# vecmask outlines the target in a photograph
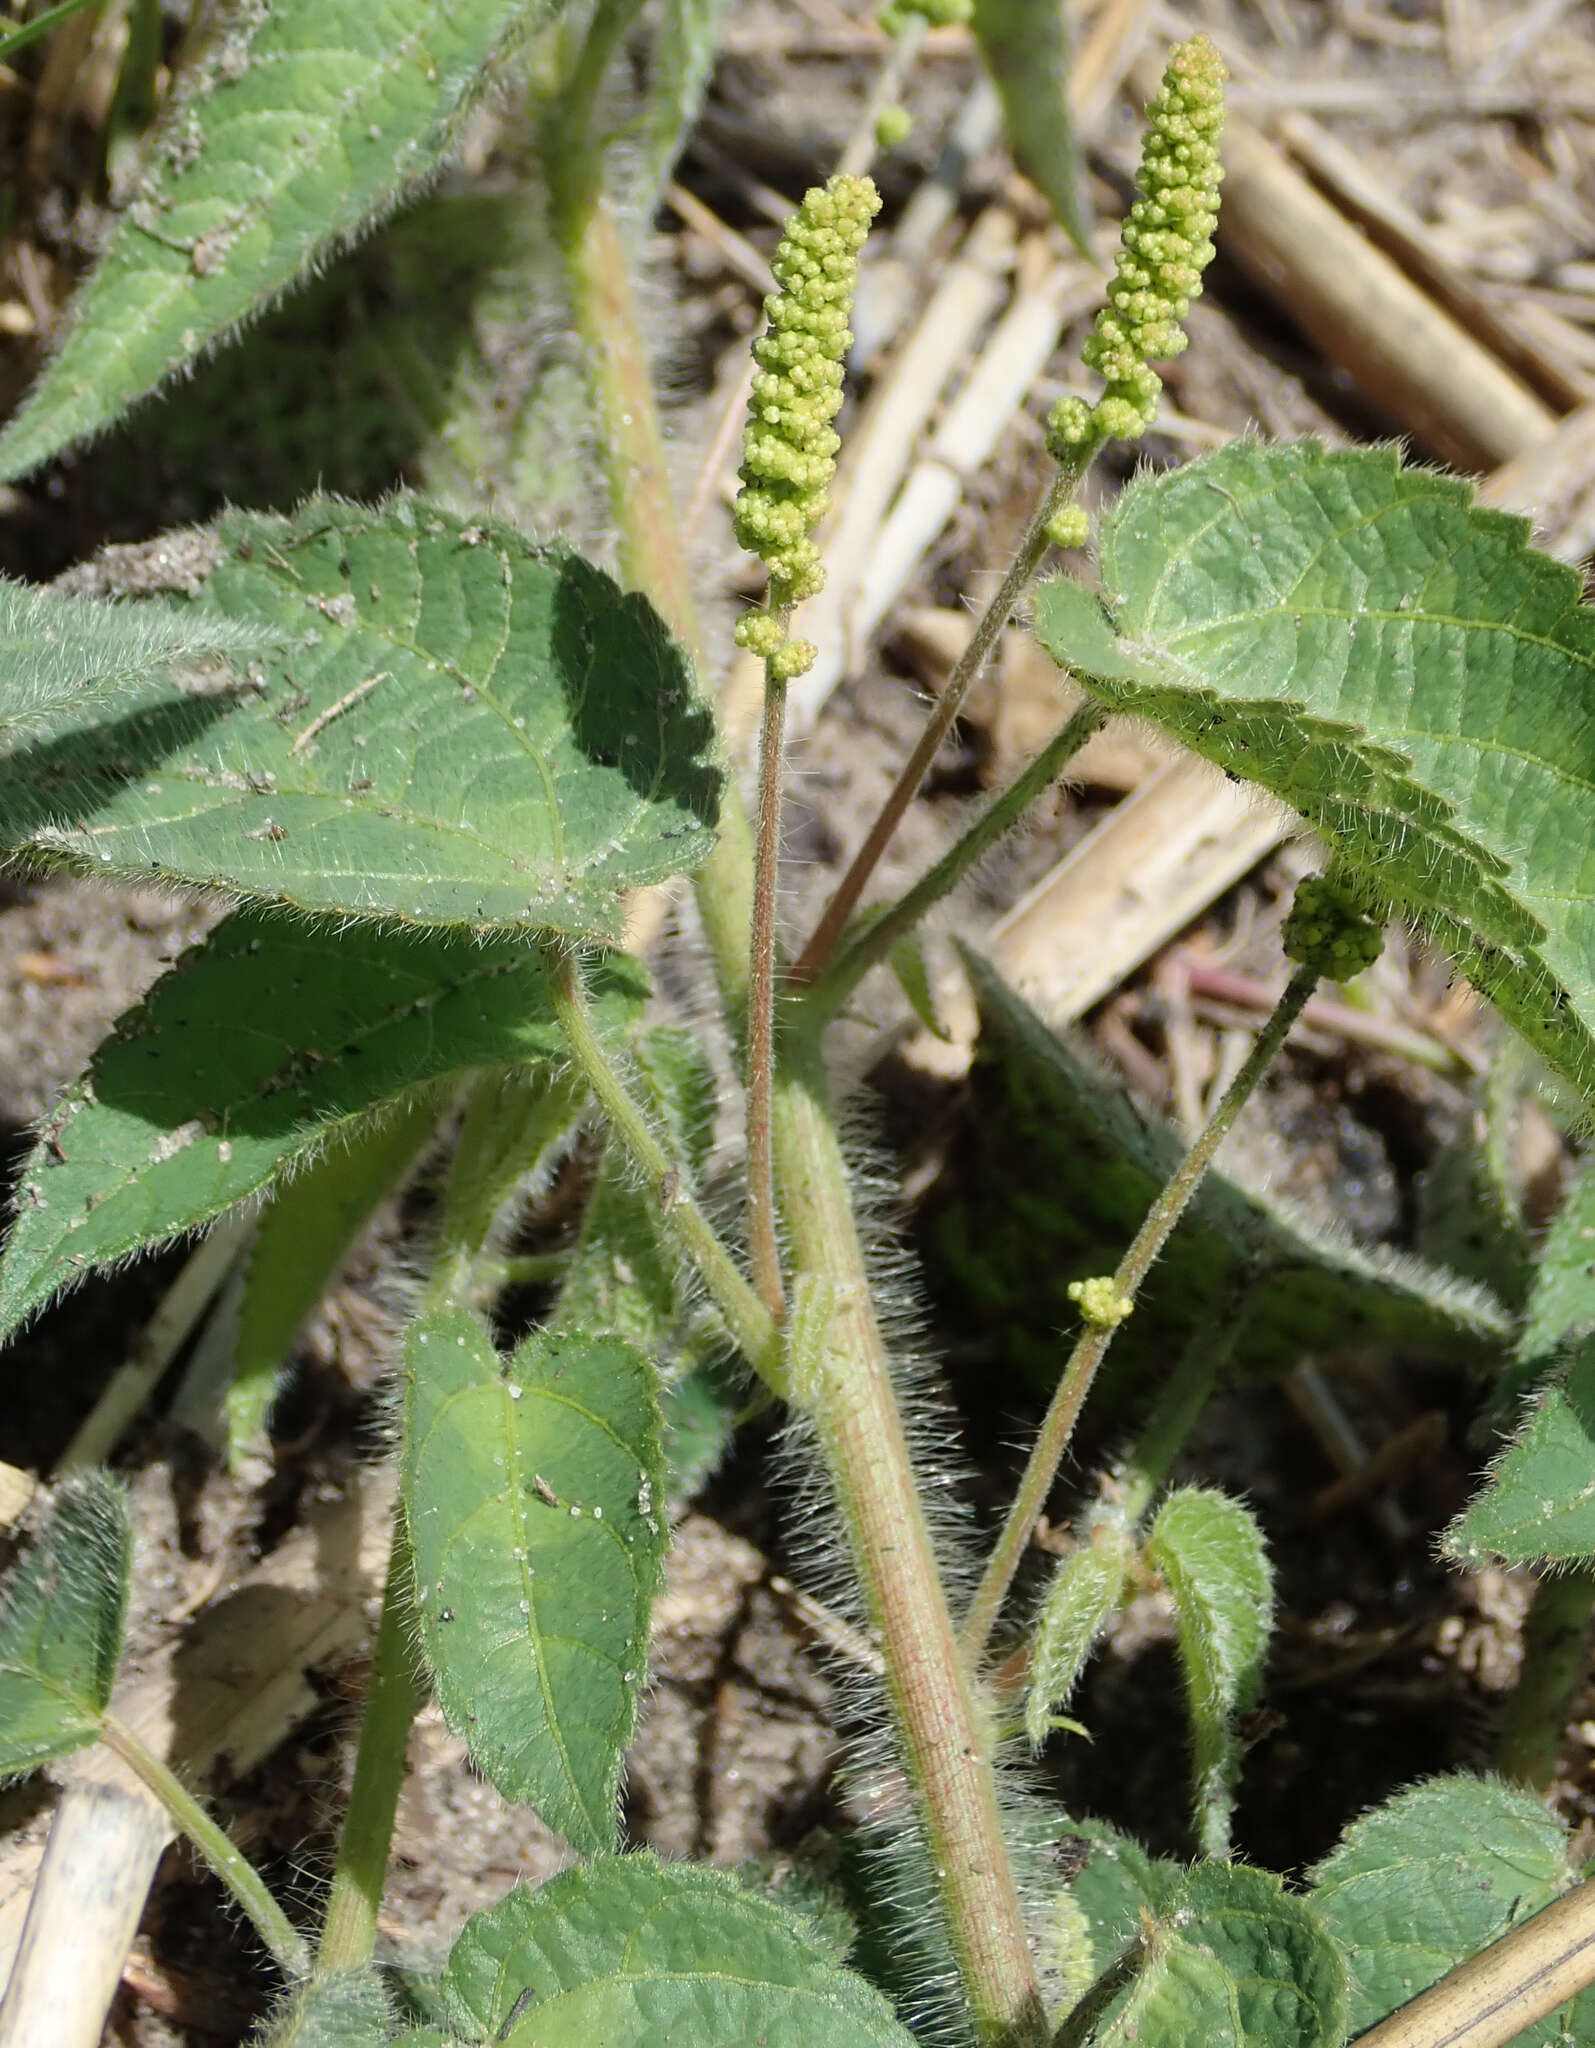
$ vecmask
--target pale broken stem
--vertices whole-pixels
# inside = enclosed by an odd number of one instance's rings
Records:
[[[1050,544],[1047,528],[1055,514],[1073,501],[1084,472],[1084,462],[1060,468],[1023,537],[1014,558],[936,700],[928,722],[835,894],[788,976],[794,985],[812,984],[824,970],[873,873],[950,730],[971,685],[978,678]]]
[[[820,1058],[813,1042],[795,1033],[784,1044],[775,1097],[776,1152],[796,1271],[829,1283],[836,1304],[821,1355],[790,1393],[814,1424],[844,1519],[852,1556],[884,1662],[886,1687],[939,1902],[979,2042],[1019,2048],[1046,2041],[1046,2025],[998,1810],[989,1733],[975,1704],[971,1674],[960,1659],[870,1290]]]
[[[775,930],[781,832],[784,718],[787,689],[767,660],[760,745],[747,1015],[746,1116],[747,1225],[753,1283],[766,1309],[778,1323],[785,1317],[785,1300],[777,1228],[771,1144],[771,1098],[773,1078]]]
[[[291,1981],[299,1981],[307,1974],[309,1958],[305,1943],[257,1871],[177,1777],[133,1732],[108,1712],[101,1717],[100,1739],[157,1797],[242,1910],[281,1969]]]
[[[1504,2048],[1595,1981],[1595,1882],[1586,1880],[1358,2039],[1358,2048]]]
[[[914,928],[1019,821],[1038,796],[1053,783],[1069,761],[1105,721],[1106,713],[1089,701],[1081,707],[1006,790],[1001,792],[967,831],[927,873],[860,936],[815,986],[809,999],[817,1016],[834,1016],[869,971],[888,957],[893,947]]]
[[[786,1393],[781,1331],[694,1200],[612,1064],[593,1027],[582,984],[578,956],[549,947],[544,953],[544,974],[553,1007],[573,1057],[614,1131],[654,1190],[662,1218],[687,1253],[746,1361],[778,1395]]]
[[[1083,1403],[1114,1334],[1114,1324],[1092,1321],[1082,1330],[1044,1418],[1002,1530],[960,1631],[961,1650],[974,1666],[982,1659],[1007,1593],[1047,1499]],[[1320,978],[1315,967],[1298,966],[1245,1061],[1206,1126],[1154,1202],[1113,1277],[1113,1293],[1132,1302],[1239,1113],[1259,1085]]]

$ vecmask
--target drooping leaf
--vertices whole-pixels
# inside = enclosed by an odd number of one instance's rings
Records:
[[[1117,502],[1101,527],[1102,603],[1079,585],[1055,579],[1037,595],[1037,635],[1105,704],[1146,717],[1238,778],[1257,783],[1298,812],[1377,893],[1444,947],[1544,1058],[1588,1097],[1595,1093],[1595,620],[1573,571],[1529,547],[1527,522],[1476,506],[1461,482],[1401,466],[1394,451],[1236,443],[1165,475],[1141,477]]]
[[[1072,56],[1069,10],[1054,0],[974,0],[971,24],[983,60],[1001,96],[1006,131],[1018,165],[1043,194],[1058,221],[1078,249],[1090,259],[1091,218],[1084,199],[1084,159],[1075,127],[1070,96]]]
[[[1485,1485],[1444,1535],[1444,1548],[1450,1556],[1469,1566],[1496,1559],[1510,1563],[1571,1562],[1595,1558],[1595,1337],[1586,1337],[1572,1352],[1564,1367],[1541,1388],[1517,1436],[1492,1467]]]
[[[319,1976],[292,1993],[282,2008],[270,2018],[258,2039],[258,2048],[382,2048],[392,2037],[392,2009],[381,1979],[374,1969],[346,1969]]]
[[[697,698],[689,665],[648,605],[563,549],[538,550],[507,526],[464,520],[409,499],[372,513],[322,498],[288,519],[236,512],[219,521],[224,557],[195,602],[205,616],[242,621],[286,640],[203,734],[133,781],[118,773],[109,741],[79,732],[71,792],[32,833],[33,844],[92,872],[190,882],[314,913],[489,932],[549,930],[619,940],[625,890],[692,869],[711,847],[719,788],[710,715]],[[17,754],[12,777],[26,788],[31,762]]]
[[[1182,1139],[1161,1121],[1141,1115],[1086,1050],[1058,1036],[976,956],[965,955],[980,1007],[982,1033],[963,1138],[947,1181],[951,1194],[929,1223],[935,1251],[957,1285],[947,1311],[981,1316],[1010,1360],[1050,1389],[1060,1368],[1057,1332],[1078,1318],[1066,1291],[1071,1281],[1112,1270],[1185,1151]],[[1209,1171],[1115,1339],[1113,1357],[1125,1374],[1163,1366],[1171,1343],[1224,1316],[1237,1294],[1247,1303],[1234,1357],[1238,1370],[1278,1372],[1325,1343],[1390,1342],[1439,1356],[1496,1360],[1510,1341],[1511,1322],[1483,1290],[1381,1246],[1362,1246],[1218,1167]]]
[[[1242,1756],[1236,1722],[1257,1703],[1268,1649],[1273,1613],[1272,1571],[1262,1533],[1244,1505],[1213,1490],[1189,1488],[1175,1492],[1159,1510],[1146,1544],[1146,1560],[1162,1574],[1174,1600],[1179,1653],[1193,1733],[1193,1790],[1198,1839],[1204,1856],[1228,1856],[1230,1821]]]
[[[534,0],[381,0],[274,0],[270,7],[229,0],[200,43],[151,145],[143,175],[90,277],[73,302],[64,339],[15,421],[0,439],[0,474],[14,478],[104,426],[308,273],[321,255],[352,238],[426,180],[456,144],[466,114],[527,31],[553,11]]]
[[[408,1333],[402,1490],[415,1561],[419,1637],[447,1722],[468,1741],[476,1763],[506,1796],[534,1804],[544,1820],[585,1853],[613,1845],[620,1770],[645,1672],[649,1616],[668,1536],[657,1508],[662,1483],[658,1414],[647,1360],[619,1338],[537,1331],[505,1360],[473,1317],[452,1310],[423,1316]]]
[[[227,920],[181,960],[103,1041],[86,1075],[53,1111],[23,1173],[15,1219],[0,1262],[0,1334],[87,1272],[212,1219],[339,1135],[356,1117],[449,1074],[505,1061],[557,1059],[563,1050],[534,946],[509,939],[480,944],[448,933],[311,929],[246,911]],[[600,968],[594,989],[611,1026],[629,1014],[644,993],[639,971],[617,955]]]
[[[1436,1778],[1399,1795],[1356,1821],[1317,1871],[1310,1903],[1345,1958],[1350,1978],[1349,2032],[1362,2033],[1561,1894],[1572,1883],[1565,1830],[1536,1795],[1491,1778]],[[1588,2039],[1595,2030],[1595,1993],[1585,1992],[1574,2004],[1517,2036],[1512,2048],[1551,2048],[1552,2043]]]
[[[91,1472],[63,1483],[56,1493],[46,1525],[12,1577],[0,1617],[0,1778],[15,1776],[94,1741],[111,1692],[122,1643],[132,1552],[132,1530],[123,1493],[107,1475]]]
[[[474,2048],[500,2042],[507,2048],[650,2048],[674,2040],[689,2048],[746,2048],[759,2041],[786,2048],[910,2048],[910,2038],[881,1996],[816,1942],[809,1924],[711,1868],[633,1856],[601,1856],[586,1867],[568,1870],[536,1890],[517,1889],[497,1906],[472,1916],[453,1951],[442,1983],[456,2041]]]
[[[429,1093],[402,1101],[388,1114],[362,1123],[276,1188],[263,1211],[240,1267],[238,1297],[231,1306],[231,1369],[224,1400],[229,1463],[236,1473],[246,1458],[261,1453],[267,1420],[294,1340],[346,1260],[351,1245],[381,1201],[404,1179],[437,1124],[440,1103]]]
[[[1025,1726],[1031,1746],[1039,1749],[1050,1731],[1056,1714],[1066,1707],[1092,1650],[1118,1608],[1135,1547],[1130,1531],[1119,1520],[1105,1519],[1087,1531],[1078,1549],[1059,1561],[1032,1637],[1030,1652],[1030,1683],[1026,1701]]]
[[[1167,1917],[1158,1924],[1138,1975],[1091,2037],[1095,2048],[1185,2048],[1192,2042],[1225,2044],[1225,2048],[1340,2048],[1345,2038],[1347,1992],[1345,1964],[1306,1901],[1286,1892],[1273,1873],[1238,1864],[1210,1861],[1192,1869],[1174,1894]]]
[[[627,179],[629,208],[641,220],[651,220],[680,151],[692,127],[718,57],[726,0],[661,0],[650,16],[652,28],[641,109],[633,126],[635,159]]]
[[[13,750],[66,706],[91,707],[102,715],[119,709],[118,699],[142,703],[143,697],[125,687],[147,678],[229,657],[239,666],[271,644],[271,631],[247,620],[200,614],[176,604],[151,599],[139,604],[113,604],[52,593],[0,578],[0,740]]]

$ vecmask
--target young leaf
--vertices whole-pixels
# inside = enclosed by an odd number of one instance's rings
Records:
[[[1261,785],[1302,815],[1373,891],[1440,943],[1528,1040],[1588,1098],[1595,1090],[1595,732],[1588,715],[1595,626],[1573,571],[1528,547],[1528,522],[1476,507],[1464,483],[1400,465],[1395,451],[1236,443],[1170,473],[1136,480],[1102,523],[1102,603],[1079,585],[1055,579],[1037,595],[1037,634],[1057,661],[1074,664],[1102,702],[1149,719],[1235,776]]]
[[[1071,27],[1068,10],[1048,0],[974,0],[971,23],[981,54],[1001,97],[1006,130],[1018,165],[1040,190],[1058,221],[1078,249],[1090,259],[1091,218],[1084,201],[1084,160],[1075,128],[1070,97]]]
[[[1111,1270],[1183,1154],[1184,1142],[1162,1122],[1141,1115],[1084,1049],[1055,1035],[977,956],[965,954],[983,1025],[964,1147],[948,1179],[958,1192],[932,1222],[935,1245],[958,1284],[955,1312],[974,1309],[999,1326],[1006,1355],[1050,1390],[1058,1370],[1058,1332],[1078,1315],[1066,1292],[1070,1281]],[[1114,1342],[1114,1357],[1128,1373],[1163,1365],[1170,1344],[1220,1315],[1238,1290],[1248,1305],[1234,1355],[1236,1369],[1277,1372],[1324,1343],[1389,1342],[1440,1356],[1493,1361],[1510,1341],[1511,1322],[1483,1290],[1381,1246],[1361,1246],[1216,1168],[1210,1169]]]
[[[13,1575],[0,1616],[0,1778],[12,1777],[94,1741],[111,1691],[121,1647],[131,1564],[132,1531],[122,1491],[107,1475],[90,1471],[58,1488],[45,1528]]]
[[[1262,1535],[1251,1513],[1240,1503],[1214,1491],[1191,1488],[1175,1492],[1159,1511],[1146,1545],[1146,1561],[1162,1573],[1174,1600],[1179,1653],[1192,1722],[1194,1807],[1201,1853],[1211,1858],[1229,1855],[1230,1820],[1242,1756],[1235,1723],[1257,1703],[1267,1653],[1273,1612],[1272,1573]]]
[[[1065,1708],[1097,1641],[1117,1609],[1134,1552],[1134,1542],[1129,1530],[1115,1521],[1102,1521],[1089,1531],[1077,1550],[1060,1561],[1045,1599],[1030,1648],[1030,1678],[1025,1717],[1026,1732],[1033,1748],[1040,1748],[1051,1729],[1054,1715]]]
[[[180,667],[195,667],[216,657],[232,657],[239,665],[271,644],[271,632],[243,619],[201,615],[179,605],[151,599],[138,604],[113,604],[31,588],[0,577],[0,739],[13,747],[46,720],[44,715],[70,705],[117,708],[117,685],[130,702],[135,695],[124,687]]]
[[[587,1867],[567,1870],[536,1890],[517,1889],[497,1906],[470,1918],[451,1955],[442,1984],[456,2041],[472,2048],[498,2042],[510,2048],[650,2048],[670,2040],[695,2048],[738,2048],[759,2041],[791,2048],[910,2048],[910,2039],[883,1998],[815,1941],[811,1928],[717,1870],[640,1855],[599,1857]]]
[[[341,1133],[360,1115],[450,1074],[509,1060],[548,1060],[563,1053],[535,947],[508,939],[479,944],[455,934],[302,927],[248,912],[233,916],[182,958],[100,1046],[86,1075],[50,1115],[41,1141],[24,1167],[15,1220],[0,1261],[0,1335],[88,1271],[211,1220]],[[619,956],[603,963],[598,982],[612,1024],[625,1017],[642,996],[641,972]]]
[[[240,1291],[232,1308],[231,1371],[224,1399],[229,1462],[236,1472],[247,1457],[260,1452],[268,1416],[294,1339],[345,1262],[350,1247],[384,1197],[404,1179],[437,1125],[440,1103],[429,1093],[399,1103],[390,1114],[364,1122],[274,1190],[240,1264]]]
[[[202,737],[131,781],[115,770],[115,749],[102,740],[96,776],[86,732],[70,803],[33,831],[33,844],[92,872],[192,882],[303,910],[398,923],[622,937],[624,891],[692,869],[711,847],[719,792],[711,716],[697,698],[689,664],[646,603],[563,549],[539,550],[507,526],[463,520],[410,499],[373,513],[321,498],[288,519],[234,512],[217,525],[225,557],[196,601],[200,617],[242,621],[289,644],[251,670],[254,686],[220,711]]]
[[[614,1845],[620,1768],[645,1674],[649,1617],[668,1537],[656,1508],[662,1479],[652,1375],[645,1359],[619,1338],[538,1331],[504,1361],[474,1318],[453,1310],[423,1316],[408,1333],[402,1491],[414,1555],[420,1640],[447,1721],[469,1743],[475,1762],[507,1797],[528,1802],[583,1853]]]
[[[628,211],[641,221],[652,220],[680,151],[694,123],[718,57],[726,0],[665,0],[652,11],[653,36],[648,56],[644,97],[632,146],[636,156],[627,176]]]
[[[1312,1907],[1344,1956],[1350,1973],[1349,2031],[1355,2036],[1369,2028],[1561,1894],[1571,1882],[1566,1833],[1537,1796],[1494,1779],[1457,1776],[1431,1780],[1397,1796],[1357,1821],[1315,1873]],[[1516,2037],[1513,2048],[1550,2048],[1550,2043],[1589,2039],[1595,2031],[1595,1993],[1586,1992],[1574,2004]]]
[[[291,1994],[284,2007],[271,2017],[259,2039],[258,2048],[382,2048],[392,2037],[392,2010],[380,1976],[372,1969],[336,1971],[316,1979]]]
[[[1580,1561],[1595,1557],[1595,1338],[1593,1334],[1578,1344],[1562,1373],[1542,1388],[1520,1432],[1492,1467],[1487,1483],[1447,1531],[1442,1543],[1448,1555],[1469,1566],[1496,1559],[1511,1563]]]
[[[1595,1152],[1587,1155],[1571,1182],[1542,1245],[1518,1350],[1521,1361],[1548,1361],[1566,1341],[1595,1332]]]
[[[1345,1965],[1306,1901],[1287,1893],[1272,1873],[1238,1864],[1211,1861],[1192,1868],[1173,1896],[1166,1916],[1149,1932],[1147,1957],[1130,1987],[1091,2038],[1095,2048],[1184,2048],[1191,2042],[1225,2043],[1227,2048],[1340,2048],[1345,2036],[1347,1991]]]
[[[357,0],[279,0],[264,8],[235,1],[200,46],[153,141],[138,189],[72,307],[64,341],[0,443],[0,475],[16,477],[111,421],[312,269],[320,256],[352,238],[434,173],[487,81],[546,10],[531,0],[388,0],[378,9]]]

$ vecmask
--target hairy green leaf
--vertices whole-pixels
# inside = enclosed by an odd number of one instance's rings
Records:
[[[1057,1037],[976,955],[965,956],[980,1005],[982,1034],[963,1146],[946,1178],[953,1195],[931,1221],[932,1241],[958,1287],[950,1313],[978,1313],[987,1332],[995,1322],[1008,1358],[1050,1389],[1059,1370],[1058,1332],[1078,1319],[1066,1292],[1070,1281],[1111,1270],[1184,1153],[1184,1141],[1161,1121],[1142,1116],[1085,1049]],[[1225,1305],[1242,1294],[1247,1309],[1234,1354],[1237,1369],[1277,1372],[1325,1343],[1391,1342],[1438,1355],[1480,1360],[1497,1358],[1510,1339],[1510,1321],[1483,1290],[1380,1246],[1364,1247],[1218,1169],[1210,1169],[1115,1340],[1113,1357],[1125,1373],[1164,1368],[1170,1344],[1231,1311]]]
[[[13,1575],[0,1618],[0,1778],[17,1775],[94,1741],[110,1695],[121,1648],[132,1556],[132,1529],[122,1491],[107,1475],[92,1472],[64,1482],[55,1495],[46,1526]]]
[[[380,1976],[371,1969],[347,1969],[320,1976],[291,1994],[284,2007],[271,2017],[259,2039],[259,2048],[380,2048],[392,2038],[392,2009]]]
[[[626,889],[692,869],[711,847],[719,790],[711,715],[697,698],[689,665],[646,603],[563,549],[538,550],[505,525],[468,522],[410,499],[375,514],[322,498],[289,519],[238,513],[219,521],[224,557],[196,601],[198,619],[238,620],[290,643],[251,669],[252,686],[213,717],[202,738],[130,780],[114,771],[115,749],[82,733],[74,785],[32,843],[91,871],[212,885],[269,903],[352,918],[491,930],[550,930],[619,940]]]
[[[1317,1871],[1310,1903],[1346,1959],[1350,1977],[1349,2031],[1355,2036],[1375,2024],[1565,1891],[1571,1882],[1565,1831],[1535,1794],[1493,1779],[1456,1776],[1431,1780],[1405,1792],[1356,1821]],[[1572,2005],[1517,2036],[1512,2048],[1542,2048],[1595,2035],[1595,1993],[1586,1992]]]
[[[497,1906],[472,1916],[450,1956],[443,1984],[455,2038],[461,2044],[503,2043],[506,2048],[649,2048],[674,2040],[689,2048],[746,2048],[758,2041],[785,2048],[909,2048],[910,2040],[883,1998],[815,1941],[810,1925],[710,1868],[633,1856],[601,1856],[586,1867],[566,1871],[536,1890],[518,1889]]]
[[[0,1262],[0,1334],[89,1271],[212,1219],[348,1129],[353,1119],[444,1076],[505,1061],[559,1058],[564,1050],[534,946],[507,939],[481,944],[447,933],[308,928],[244,911],[227,920],[177,964],[101,1044],[86,1075],[48,1117],[41,1140],[24,1167],[15,1219]],[[616,956],[599,971],[600,1004],[612,1026],[631,1013],[643,993],[640,970]]]
[[[1519,1358],[1526,1361],[1547,1360],[1568,1340],[1595,1332],[1595,1155],[1587,1155],[1571,1181],[1541,1247],[1523,1331],[1519,1343]]]
[[[694,122],[718,57],[726,0],[660,0],[651,13],[652,32],[642,106],[634,126],[635,159],[627,179],[629,211],[645,222],[655,213],[676,160]]]
[[[1166,1918],[1155,1928],[1138,1975],[1091,2038],[1095,2048],[1187,2048],[1188,2043],[1224,2044],[1224,2048],[1340,2048],[1345,2038],[1347,1991],[1343,1961],[1306,1901],[1287,1893],[1272,1873],[1238,1864],[1210,1862],[1192,1868],[1174,1895]]]
[[[152,142],[145,170],[94,271],[73,302],[64,339],[18,416],[0,440],[0,475],[15,477],[104,426],[311,270],[322,254],[353,237],[424,181],[457,143],[464,117],[526,31],[552,11],[532,0],[380,0],[228,1],[204,37]]]
[[[1262,1534],[1250,1512],[1241,1503],[1213,1490],[1189,1488],[1174,1492],[1158,1513],[1146,1544],[1146,1561],[1161,1572],[1174,1600],[1179,1653],[1193,1732],[1193,1789],[1198,1838],[1203,1855],[1227,1857],[1231,1816],[1242,1754],[1235,1723],[1257,1703],[1268,1649],[1274,1604],[1272,1572]]]
[[[1487,1483],[1444,1536],[1446,1553],[1468,1565],[1496,1559],[1518,1564],[1544,1560],[1563,1563],[1595,1558],[1595,1338],[1592,1334],[1576,1347],[1562,1371],[1540,1390],[1516,1439],[1505,1449],[1491,1469]]]
[[[1053,0],[974,0],[971,23],[983,60],[1001,96],[1006,129],[1018,166],[1042,192],[1058,221],[1079,250],[1091,259],[1091,218],[1084,199],[1084,158],[1075,128],[1070,95],[1072,36],[1068,9]]]
[[[272,631],[244,619],[197,615],[180,605],[152,599],[138,604],[112,604],[35,589],[0,578],[0,740],[11,751],[63,708],[91,707],[102,715],[116,713],[121,701],[142,702],[142,695],[125,687],[178,668],[195,668],[218,657],[241,663],[271,645]]]
[[[1595,1093],[1595,721],[1590,716],[1595,620],[1572,570],[1528,546],[1528,522],[1475,506],[1464,483],[1401,465],[1395,451],[1235,443],[1169,474],[1140,478],[1117,502],[1101,528],[1102,604],[1077,584],[1053,580],[1037,596],[1037,634],[1058,661],[1073,664],[1102,702],[1149,719],[1235,776],[1259,784],[1303,816],[1373,891],[1440,944],[1535,1048],[1588,1097]]]
[[[509,1797],[534,1804],[544,1820],[585,1853],[614,1845],[620,1768],[645,1674],[649,1617],[668,1537],[658,1510],[662,1473],[652,1375],[645,1359],[619,1337],[537,1331],[504,1360],[472,1316],[454,1311],[424,1315],[408,1333],[402,1490],[415,1564],[420,1638],[445,1716],[487,1776]]]
[[[229,1462],[236,1473],[248,1457],[260,1454],[270,1409],[295,1337],[348,1257],[350,1247],[384,1197],[404,1179],[437,1125],[440,1106],[431,1091],[398,1103],[389,1114],[364,1121],[274,1189],[240,1264],[239,1290],[231,1311],[231,1371],[224,1399]]]
[[[1118,1608],[1135,1547],[1131,1532],[1119,1521],[1105,1518],[1087,1531],[1077,1550],[1059,1561],[1032,1636],[1024,1726],[1032,1747],[1039,1748],[1051,1730],[1054,1715],[1066,1707],[1092,1650]]]

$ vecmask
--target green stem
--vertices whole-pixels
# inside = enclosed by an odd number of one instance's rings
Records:
[[[961,1649],[974,1665],[982,1659],[1003,1602],[1047,1498],[1082,1405],[1114,1334],[1112,1322],[1089,1321],[1079,1336],[1040,1429],[1013,1503],[960,1632]],[[1245,1061],[1210,1120],[1152,1206],[1113,1278],[1114,1294],[1131,1302],[1201,1180],[1239,1113],[1259,1085],[1318,981],[1317,969],[1298,966]]]
[[[859,983],[938,902],[944,899],[983,856],[1018,823],[1031,804],[1056,779],[1071,758],[1105,722],[1106,712],[1089,701],[1070,718],[1035,759],[990,805],[939,861],[914,886],[861,934],[815,985],[807,999],[815,1016],[830,1017],[840,1010]]]
[[[774,1109],[783,1202],[797,1273],[828,1283],[834,1305],[825,1341],[795,1365],[791,1397],[812,1419],[843,1516],[855,1566],[881,1646],[888,1696],[947,1931],[979,2041],[1012,2047],[1046,2040],[1045,2020],[997,1805],[988,1727],[975,1702],[971,1677],[960,1656],[902,1423],[847,1190],[847,1179],[820,1057],[812,1039],[795,1032],[783,1038]]]
[[[155,1794],[240,1907],[285,1975],[296,1982],[308,1975],[309,1957],[307,1946],[254,1866],[236,1849],[222,1829],[163,1761],[156,1757],[134,1733],[108,1712],[101,1716],[100,1738]]]
[[[1497,1760],[1502,1776],[1541,1793],[1552,1785],[1564,1742],[1566,1724],[1573,1701],[1588,1668],[1587,1644],[1591,1612],[1595,1605],[1595,1569],[1585,1567],[1539,1580],[1523,1634],[1523,1662],[1501,1729]]]
[[[1236,1288],[1191,1336],[1174,1370],[1160,1390],[1137,1438],[1115,1473],[1115,1493],[1122,1511],[1132,1527],[1146,1514],[1207,1403],[1219,1377],[1233,1355],[1244,1326],[1243,1290]]]
[[[771,1127],[774,1027],[775,930],[782,804],[783,732],[787,687],[766,662],[757,805],[747,1024],[746,1103],[747,1216],[750,1260],[755,1287],[768,1312],[779,1322],[786,1310],[776,1223]]]
[[[1093,450],[1059,470],[1021,540],[1015,556],[936,701],[930,719],[815,930],[790,972],[790,980],[801,987],[814,983],[825,968],[873,872],[951,728],[970,686],[977,679],[1049,546],[1048,526],[1057,513],[1073,500]]]
[[[397,1513],[348,1810],[344,1822],[316,1966],[318,1977],[365,1964],[371,1956],[387,1870],[396,1809],[405,1774],[409,1732],[423,1691],[412,1656],[408,1621],[411,1605],[411,1559],[401,1511]]]
[[[614,1130],[656,1192],[663,1216],[687,1253],[749,1364],[778,1395],[786,1391],[781,1332],[690,1194],[680,1183],[681,1177],[611,1063],[591,1023],[576,954],[548,949],[544,952],[544,969],[552,1003],[573,1057]]]

